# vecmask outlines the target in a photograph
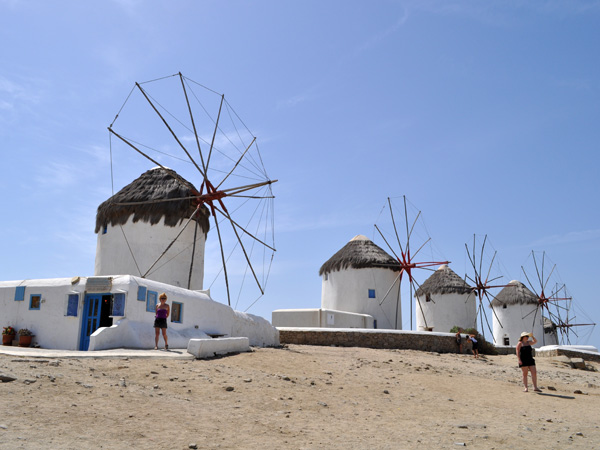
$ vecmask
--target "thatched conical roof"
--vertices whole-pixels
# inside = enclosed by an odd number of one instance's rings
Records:
[[[99,232],[105,225],[124,225],[133,214],[133,222],[142,221],[153,225],[158,223],[165,216],[165,225],[173,227],[179,224],[182,220],[187,219],[192,215],[195,209],[194,199],[185,198],[199,194],[192,184],[172,170],[156,167],[149,170],[100,205],[97,211],[95,233]],[[203,204],[195,218],[204,233],[208,233],[209,227],[208,219],[210,214],[207,208]],[[151,203],[153,200],[184,198],[183,200]],[[147,202],[142,204],[128,205],[121,204],[133,202]]]
[[[333,272],[349,268],[362,268],[385,267],[395,271],[401,270],[399,262],[365,236],[357,235],[320,267],[319,276]]]
[[[415,295],[420,297],[429,294],[452,294],[456,293],[461,294],[467,294],[473,291],[471,286],[470,286],[451,269],[445,264],[437,269],[416,291]]]
[[[538,297],[533,293],[521,282],[516,280],[511,280],[507,286],[502,289],[490,304],[492,307],[496,306],[520,304],[538,304]]]

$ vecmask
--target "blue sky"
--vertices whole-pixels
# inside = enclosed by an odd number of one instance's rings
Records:
[[[598,155],[600,103],[600,1],[351,1],[257,2],[59,1],[0,1],[0,110],[2,237],[1,280],[93,275],[96,236],[94,230],[96,207],[111,195],[108,128],[134,83],[180,72],[224,95],[257,138],[266,168],[275,185],[276,254],[266,294],[249,312],[269,318],[273,309],[319,307],[320,299],[319,267],[357,233],[374,238],[373,227],[387,198],[405,196],[419,210],[437,251],[461,277],[468,270],[465,243],[487,234],[498,254],[504,282],[520,278],[532,250],[547,252],[580,309],[596,322],[600,315],[594,268],[600,251]],[[580,342],[600,346],[600,333],[595,330]],[[403,295],[404,328],[409,326],[408,294]]]

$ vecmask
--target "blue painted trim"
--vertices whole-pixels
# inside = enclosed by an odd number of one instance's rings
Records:
[[[78,313],[79,294],[69,294],[68,296],[67,307],[66,316],[68,316],[77,317]]]
[[[126,315],[124,314],[125,307],[126,295],[123,293],[113,293],[112,312],[112,316],[122,317]]]
[[[30,297],[29,309],[32,310],[40,310],[41,306],[41,302],[42,298],[41,294],[31,294]],[[33,305],[33,301],[34,297],[39,297],[39,299],[37,307],[34,307]]]
[[[171,322],[176,323],[182,323],[183,313],[183,303],[179,302],[172,302],[171,311]],[[174,320],[174,317],[173,312],[175,308],[174,307],[175,304],[179,305],[179,320]]]
[[[80,343],[79,350],[87,351],[89,347],[89,342],[90,336],[94,331],[98,329],[101,313],[101,303],[103,295],[110,295],[108,294],[86,294],[84,304],[84,309],[82,313],[82,317],[80,337]]]
[[[144,286],[138,286],[137,299],[139,301],[144,301],[146,300],[147,288]]]
[[[15,290],[15,295],[14,300],[17,301],[24,301],[25,290],[26,286],[17,286]]]
[[[155,314],[156,312],[157,298],[158,300],[158,293],[154,291],[148,291],[147,293],[146,306],[146,311]]]
[[[376,298],[376,293],[375,289],[368,289],[368,298]]]

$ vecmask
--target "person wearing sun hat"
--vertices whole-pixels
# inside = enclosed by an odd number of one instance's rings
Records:
[[[522,332],[516,347],[516,352],[518,359],[519,366],[522,371],[524,388],[524,392],[528,392],[528,384],[527,375],[530,371],[535,393],[536,392],[542,392],[537,386],[537,375],[535,363],[533,356],[532,345],[536,345],[537,341],[533,334],[528,332]],[[532,340],[529,341],[530,336]]]

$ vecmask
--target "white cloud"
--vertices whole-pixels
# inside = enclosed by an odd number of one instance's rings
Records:
[[[593,241],[600,239],[600,229],[593,230],[587,230],[571,232],[560,235],[553,235],[544,237],[528,245],[528,247],[541,247],[555,245],[569,244]]]

